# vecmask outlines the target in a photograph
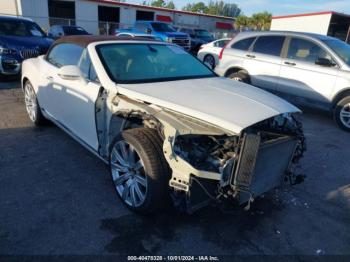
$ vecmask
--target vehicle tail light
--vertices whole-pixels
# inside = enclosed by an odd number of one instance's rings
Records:
[[[223,53],[226,46],[226,44],[221,50],[219,54],[219,57],[218,57],[220,61],[222,59]]]
[[[231,44],[232,39],[236,36],[235,35],[226,43],[228,44],[225,44],[223,48],[221,50],[219,54],[219,57],[218,57],[220,61],[222,58],[224,50],[227,46],[230,42]]]

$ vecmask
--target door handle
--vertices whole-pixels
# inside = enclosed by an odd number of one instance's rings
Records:
[[[52,76],[48,76],[45,78],[49,81],[53,81],[53,77]]]
[[[297,64],[293,62],[289,62],[287,61],[285,62],[284,63],[284,64],[294,66]]]
[[[246,56],[250,58],[255,58],[255,55],[253,55],[247,54]]]

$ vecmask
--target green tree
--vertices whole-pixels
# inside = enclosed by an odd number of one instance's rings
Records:
[[[244,15],[239,15],[236,19],[234,23],[236,29],[240,30],[241,31],[246,28],[250,26],[251,24],[250,18],[248,16]]]
[[[194,4],[189,3],[185,6],[182,9],[182,10],[187,11],[199,13],[207,13],[207,11],[208,7],[206,6],[204,2],[199,2],[195,3],[192,3]]]
[[[225,3],[225,2],[221,0],[219,1],[210,1],[208,5],[208,6],[203,2],[192,3],[194,4],[189,3],[182,9],[185,11],[189,11],[193,12],[209,14],[216,15],[232,17],[235,17],[239,15],[241,11],[237,4],[231,3]]]
[[[250,20],[250,22],[252,29],[257,30],[269,30],[271,24],[272,14],[265,11],[266,12],[262,12],[253,14]]]
[[[168,1],[162,0],[154,0],[150,2],[147,1],[143,1],[142,4],[143,5],[151,6],[156,7],[161,7],[165,8],[174,9],[176,8],[174,2],[171,0],[167,2]]]
[[[169,1],[166,5],[165,7],[169,9],[176,9],[175,5],[173,1]]]

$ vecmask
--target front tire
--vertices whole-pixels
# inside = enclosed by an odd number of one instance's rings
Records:
[[[169,170],[162,151],[161,143],[161,139],[155,130],[147,128],[134,128],[122,132],[121,136],[117,137],[114,142],[110,152],[110,168],[113,181],[118,195],[127,207],[134,211],[142,213],[154,213],[164,205],[168,190]]]
[[[27,80],[24,85],[25,104],[28,115],[30,119],[34,124],[35,125],[39,126],[45,124],[46,120],[42,114],[35,92],[29,80]]]
[[[334,118],[339,127],[340,127],[344,130],[350,132],[350,96],[340,99],[334,109],[333,115],[334,113]]]

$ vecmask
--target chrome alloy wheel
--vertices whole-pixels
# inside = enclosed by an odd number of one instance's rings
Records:
[[[25,103],[27,112],[32,122],[35,122],[37,118],[37,102],[35,93],[30,83],[27,81],[24,88],[25,92]]]
[[[112,150],[110,162],[112,177],[117,191],[120,196],[126,204],[133,207],[137,207],[141,206],[144,202],[146,198],[147,188],[147,178],[145,172],[144,165],[138,154],[133,146],[128,143],[123,139],[115,144]]]
[[[350,103],[346,104],[345,104],[340,111],[340,119],[343,124],[345,127],[350,129]]]

